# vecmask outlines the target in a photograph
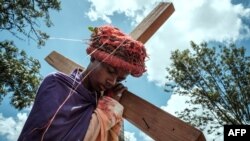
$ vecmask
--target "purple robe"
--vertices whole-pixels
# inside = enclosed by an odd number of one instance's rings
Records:
[[[43,134],[48,124],[50,119],[52,118],[56,111],[70,93],[70,88],[74,88],[80,83],[81,83],[79,75],[74,71],[73,75],[68,76],[62,73],[54,73],[47,76],[43,81],[37,93],[33,107],[26,122],[20,135],[18,141],[32,141],[41,140]],[[49,141],[74,141],[83,140],[87,131],[90,122],[91,116],[94,111],[96,107],[97,95],[91,92],[84,87],[82,83],[76,89],[57,114],[51,125],[44,136],[44,140]],[[77,79],[74,81],[75,77]]]

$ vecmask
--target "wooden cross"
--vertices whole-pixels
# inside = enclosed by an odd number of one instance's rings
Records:
[[[173,141],[205,141],[203,133],[197,129],[175,117],[168,113],[137,96],[129,91],[125,91],[121,97],[120,102],[124,107],[124,118],[126,119],[144,132],[152,138],[157,141],[166,141],[164,140]],[[167,3],[161,2],[130,34],[131,37],[144,43],[155,33],[158,29],[170,16],[174,11],[174,7],[172,3]],[[71,73],[75,68],[80,68],[84,69],[83,67],[67,58],[54,51],[45,58],[47,62],[58,70],[67,74]]]

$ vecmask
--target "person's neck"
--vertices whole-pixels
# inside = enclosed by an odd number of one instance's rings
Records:
[[[83,84],[85,88],[89,89],[89,85],[87,73],[88,74],[87,70],[86,69],[82,74],[82,84]]]
[[[82,78],[84,78],[82,81],[83,86],[91,92],[96,93],[98,98],[98,99],[103,96],[103,92],[98,92],[93,89],[90,84],[90,79],[89,81],[90,78],[86,75],[90,75],[88,74],[89,72],[87,68],[83,73],[82,76]]]
[[[90,81],[88,76],[89,74],[89,72],[87,68],[82,74],[82,79],[83,77],[82,83],[85,88],[92,92],[93,92],[93,90],[90,85]]]

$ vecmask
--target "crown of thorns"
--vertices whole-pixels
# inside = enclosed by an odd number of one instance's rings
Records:
[[[89,28],[92,32],[92,34],[90,40],[90,44],[86,51],[92,57],[93,57],[98,60],[106,63],[112,66],[130,72],[131,76],[137,77],[141,76],[146,70],[145,65],[145,60],[147,56],[146,51],[144,45],[140,42],[133,39],[129,36],[122,32],[117,28],[113,26],[109,25],[105,25],[103,26],[98,27],[92,28],[94,27],[89,27]]]

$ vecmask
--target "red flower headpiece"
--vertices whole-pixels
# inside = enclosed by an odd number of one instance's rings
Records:
[[[114,67],[128,71],[132,76],[137,77],[141,76],[146,70],[145,67],[145,59],[147,56],[146,51],[144,45],[140,42],[133,39],[129,36],[123,33],[117,28],[110,25],[103,25],[105,26],[98,27],[91,29],[93,33],[92,33],[90,41],[90,44],[86,51],[92,57],[93,57],[98,60],[106,63]]]

